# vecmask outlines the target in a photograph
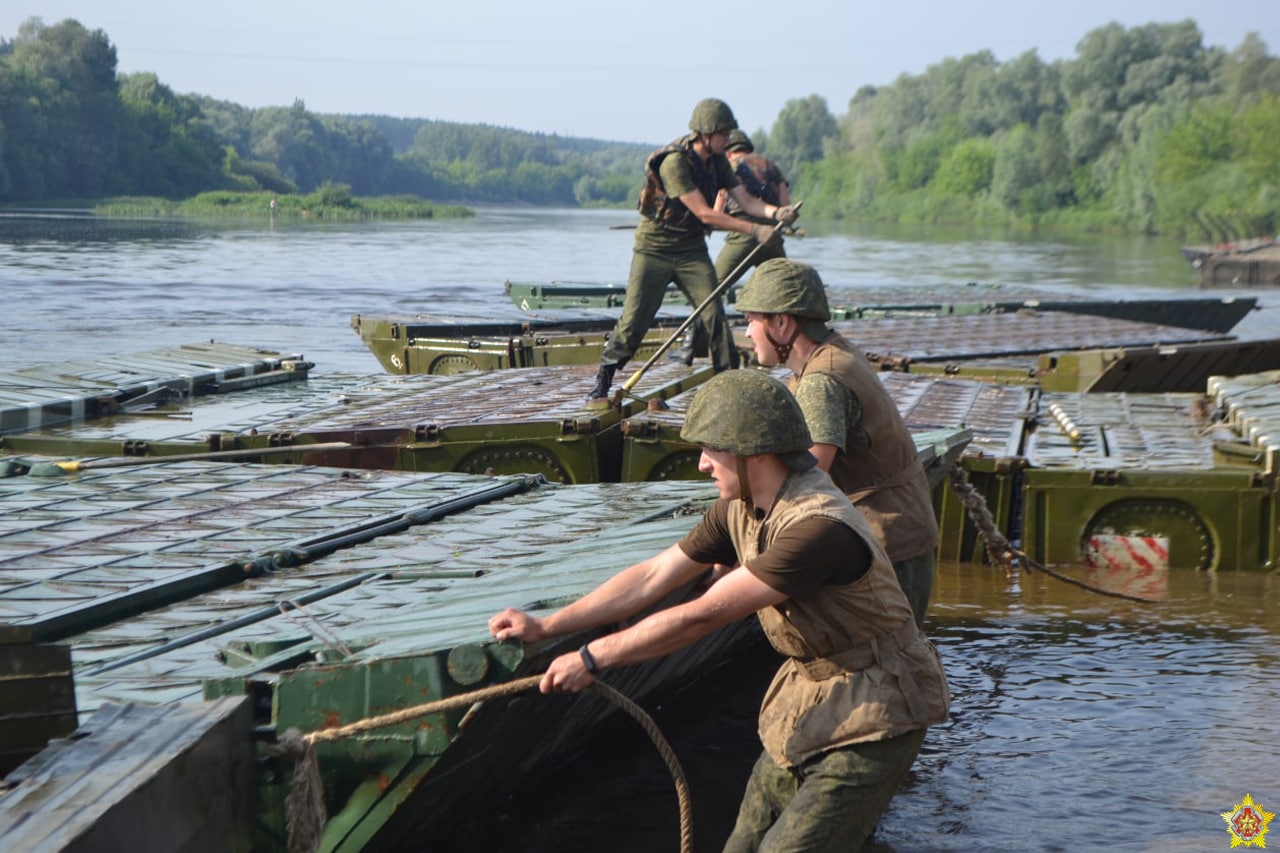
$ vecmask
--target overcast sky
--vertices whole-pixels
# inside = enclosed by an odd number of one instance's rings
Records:
[[[48,25],[72,17],[90,29],[102,29],[116,48],[119,72],[152,71],[176,92],[201,94],[251,107],[287,105],[300,98],[312,112],[377,114],[477,123],[608,140],[662,143],[684,131],[693,104],[708,95],[725,99],[747,131],[769,127],[787,100],[817,93],[838,116],[860,86],[889,84],[902,73],[918,74],[939,61],[988,49],[1002,62],[1034,48],[1044,61],[1071,57],[1084,34],[1115,20],[1126,27],[1194,19],[1207,45],[1235,49],[1250,30],[1260,34],[1272,55],[1280,54],[1280,2],[1273,0],[1078,0],[1045,3],[1032,0],[897,0],[800,0],[772,3],[744,0],[720,4],[601,0],[563,0],[482,2],[417,0],[279,0],[188,2],[184,0],[4,0],[0,7],[0,36],[11,40],[24,20],[37,15]]]

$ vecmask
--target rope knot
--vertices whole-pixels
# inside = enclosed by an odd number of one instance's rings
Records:
[[[277,736],[276,742],[265,747],[265,751],[269,756],[296,759],[303,758],[312,746],[306,735],[297,728],[290,728]]]

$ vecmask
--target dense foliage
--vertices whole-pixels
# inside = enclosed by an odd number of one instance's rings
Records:
[[[1033,51],[1001,64],[988,51],[942,62],[915,76],[903,75],[888,87],[860,89],[842,117],[820,116],[804,120],[810,127],[827,126],[817,155],[814,142],[789,125],[815,113],[814,98],[788,103],[769,136],[769,153],[799,166],[793,193],[829,215],[880,220],[1058,225],[1223,240],[1276,232],[1280,222],[1280,63],[1254,33],[1232,52],[1205,47],[1194,21],[1126,29],[1115,23],[1090,32],[1079,42],[1075,59],[1045,64]]]
[[[1114,23],[1090,32],[1079,42],[1075,58],[1046,63],[1032,51],[1002,63],[988,52],[944,60],[918,75],[902,75],[889,86],[860,88],[839,116],[817,95],[788,101],[770,128],[752,134],[759,150],[779,162],[809,215],[897,221],[1047,225],[1171,234],[1219,240],[1275,232],[1280,222],[1280,61],[1254,33],[1233,50],[1204,46],[1198,26],[1189,21],[1129,28]],[[284,210],[317,208],[307,194],[342,191],[361,196],[588,206],[634,205],[647,146],[560,137],[497,127],[379,116],[314,114],[300,100],[289,106],[257,109],[173,91],[150,73],[117,75],[115,49],[101,30],[89,31],[73,19],[49,26],[32,18],[11,42],[0,40],[0,203],[121,195],[176,199],[217,191],[267,193],[294,200]]]
[[[419,197],[463,201],[514,201],[550,205],[623,205],[635,195],[646,146],[556,137],[490,127],[385,117],[320,115],[308,111],[301,99],[286,107],[252,109],[198,95],[177,95],[150,73],[117,75],[115,50],[102,30],[90,31],[73,19],[49,26],[34,18],[23,24],[14,41],[0,41],[0,202],[24,202],[111,196],[145,196],[173,200],[219,190],[273,193],[301,197],[327,186],[345,186],[358,197]],[[128,209],[138,203],[135,198],[111,209]]]

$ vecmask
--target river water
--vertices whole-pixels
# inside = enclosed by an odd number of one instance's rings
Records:
[[[941,566],[927,628],[943,655],[953,695],[952,720],[931,730],[919,761],[880,825],[873,848],[882,851],[1055,850],[1211,851],[1231,848],[1222,817],[1248,794],[1266,811],[1280,811],[1280,585],[1276,575],[1172,573],[1168,599],[1155,605],[1104,598],[1040,575],[1013,577],[987,566]],[[336,225],[254,222],[231,226],[151,221],[101,221],[69,213],[0,213],[0,358],[6,369],[98,353],[122,353],[209,339],[302,353],[322,370],[375,373],[380,368],[348,324],[357,313],[482,313],[495,303],[507,307],[502,281],[625,281],[630,253],[632,213],[493,208],[461,221]],[[807,237],[788,241],[789,254],[816,265],[831,289],[954,288],[960,303],[967,282],[1007,287],[1019,296],[1127,298],[1191,294],[1197,281],[1172,241],[1044,236],[806,223]],[[459,818],[459,834],[433,850],[662,851],[678,849],[677,810],[671,780],[652,746],[630,720],[620,720],[581,755],[476,821]],[[690,775],[698,850],[719,850],[758,747],[753,728],[757,702],[777,661],[765,646],[653,711]],[[1237,328],[1244,338],[1275,334],[1275,291],[1256,293],[1266,306]]]

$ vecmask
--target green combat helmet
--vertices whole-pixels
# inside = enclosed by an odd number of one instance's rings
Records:
[[[754,147],[748,135],[741,130],[736,128],[730,132],[728,144],[725,149],[729,151],[743,150],[747,153],[753,153]]]
[[[723,371],[705,383],[695,396],[689,408],[680,436],[684,441],[743,457],[769,453],[784,456],[802,453],[811,461],[808,451],[813,443],[799,404],[783,384],[762,371],[751,369]]]
[[[729,106],[723,101],[713,98],[708,98],[700,101],[694,108],[689,124],[689,128],[696,133],[710,134],[731,131],[738,127],[736,120]]]
[[[804,325],[803,331],[814,340],[822,340],[830,330],[824,324],[832,318],[823,283],[817,271],[812,266],[786,258],[775,258],[760,264],[738,295],[734,303],[736,310],[743,313],[778,314],[790,315],[810,321]]]

